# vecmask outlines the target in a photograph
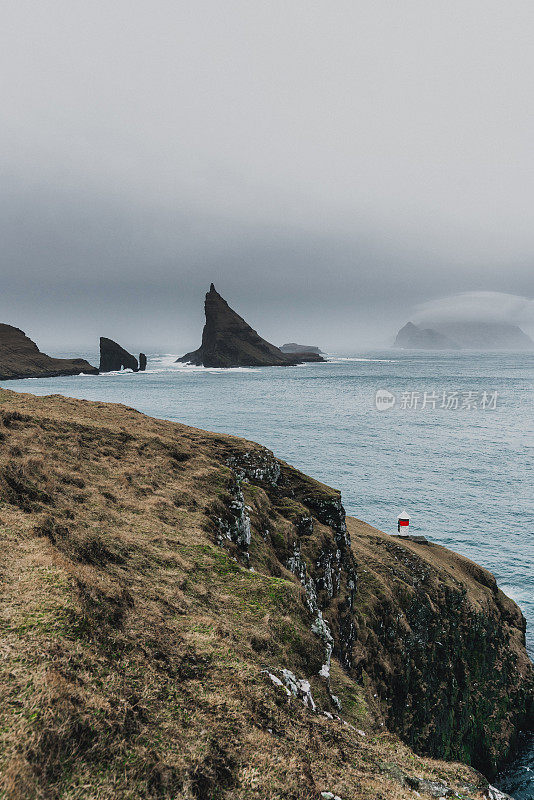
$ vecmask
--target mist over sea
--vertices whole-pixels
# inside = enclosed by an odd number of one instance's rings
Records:
[[[529,653],[534,658],[534,565],[533,462],[534,354],[414,353],[387,350],[340,357],[332,355],[328,363],[282,368],[216,370],[174,364],[174,354],[148,354],[148,372],[2,382],[4,388],[41,395],[58,393],[84,399],[124,403],[150,415],[251,439],[270,447],[276,455],[318,479],[341,490],[346,512],[390,533],[396,533],[397,514],[405,508],[411,516],[410,529],[473,559],[493,572],[502,590],[518,603],[526,617]],[[534,799],[534,743],[526,739],[518,756],[496,783],[519,800]],[[395,397],[395,405],[386,411],[375,408],[375,393],[381,388]],[[96,352],[54,354],[69,357],[84,355],[93,365],[99,363]]]

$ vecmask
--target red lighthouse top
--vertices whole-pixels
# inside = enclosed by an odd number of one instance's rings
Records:
[[[409,526],[409,516],[406,511],[403,511],[400,515],[399,513],[398,522],[398,527],[400,530],[400,527]]]

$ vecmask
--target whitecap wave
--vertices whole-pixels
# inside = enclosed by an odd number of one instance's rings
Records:
[[[354,357],[339,357],[335,356],[328,359],[328,363],[356,362],[362,362],[385,363],[397,363],[398,359],[384,359],[376,358]]]
[[[176,372],[185,372],[189,373],[193,372],[201,374],[211,374],[240,372],[245,373],[257,372],[259,368],[247,367],[223,368],[206,367],[175,361],[179,357],[175,354],[164,354],[156,356],[149,356],[149,362],[152,366],[144,372],[150,374]]]

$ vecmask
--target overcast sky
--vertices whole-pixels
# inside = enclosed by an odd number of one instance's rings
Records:
[[[212,280],[231,305],[272,342],[299,340],[333,349],[387,342],[415,306],[460,292],[502,292],[530,299],[534,293],[534,5],[531,0],[400,0],[339,1],[289,0],[149,0],[3,0],[0,19],[1,153],[0,213],[1,271],[0,320],[22,327],[43,346],[63,350],[95,344],[100,334],[118,339],[126,348],[182,352],[200,344],[203,296]]]

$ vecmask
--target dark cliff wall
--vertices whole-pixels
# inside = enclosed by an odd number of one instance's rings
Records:
[[[401,542],[357,520],[345,517],[339,494],[279,462],[280,471],[270,464],[268,451],[228,459],[238,477],[245,500],[253,510],[251,544],[240,546],[249,564],[281,564],[295,574],[306,589],[306,602],[314,620],[320,612],[328,627],[334,653],[348,673],[361,685],[368,687],[388,728],[397,732],[418,753],[470,763],[491,776],[513,747],[518,730],[533,727],[533,669],[525,649],[525,621],[518,607],[499,590],[492,575],[474,563],[439,546]],[[268,528],[272,507],[291,521],[284,535],[261,535]]]
[[[363,609],[356,607],[357,639],[366,643],[355,655],[353,666],[358,679],[370,678],[383,704],[389,729],[395,730],[417,751],[437,757],[468,762],[491,776],[514,744],[518,728],[532,727],[533,668],[525,652],[525,621],[518,607],[499,590],[492,575],[477,565],[437,545],[406,545],[382,534],[371,533],[364,524],[355,521],[348,527],[352,531],[356,549],[361,551],[361,596],[370,598]]]

